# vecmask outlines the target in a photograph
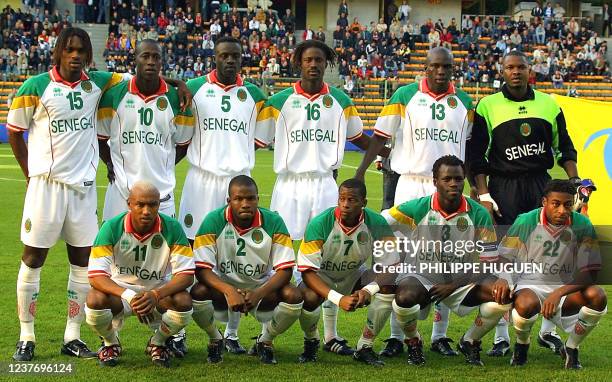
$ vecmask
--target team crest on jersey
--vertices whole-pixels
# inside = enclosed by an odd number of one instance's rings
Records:
[[[334,234],[332,237],[332,243],[335,244],[340,243],[340,235],[338,234]]]
[[[322,102],[325,108],[331,108],[333,104],[333,100],[331,96],[327,95],[326,94],[323,98]]]
[[[447,102],[448,106],[452,109],[455,109],[458,105],[457,99],[456,98],[451,96],[452,97],[448,97]]]
[[[233,230],[226,230],[225,233],[225,239],[234,239],[234,234]]]
[[[191,214],[187,214],[184,218],[184,223],[186,227],[191,227],[193,223],[193,216]]]
[[[434,215],[430,215],[428,218],[428,225],[432,225],[436,223],[437,220],[435,216]]]
[[[295,98],[292,102],[292,108],[301,108],[301,104],[300,100],[296,99]]]
[[[565,230],[562,232],[561,233],[559,239],[563,244],[566,244],[570,242],[572,237],[571,233],[569,231]]]
[[[157,235],[152,239],[151,244],[154,249],[160,249],[163,243],[163,239],[161,235]]]
[[[531,127],[529,123],[522,123],[519,128],[521,135],[525,136],[526,137],[530,135],[531,133]]]
[[[259,244],[262,242],[263,238],[263,234],[260,229],[256,229],[252,231],[251,237],[253,241],[255,244]]]
[[[534,242],[542,242],[543,240],[543,238],[541,234],[536,234],[534,240]]]
[[[130,241],[127,239],[122,239],[120,243],[120,249],[123,251],[125,251],[129,249],[130,245]]]
[[[457,229],[461,232],[465,232],[468,228],[468,222],[466,218],[464,217],[459,217],[457,221]]]
[[[56,88],[53,89],[53,94],[55,97],[62,96],[62,91],[61,89],[56,87]]]
[[[90,93],[92,90],[92,85],[90,81],[83,81],[81,84],[81,86],[82,90],[86,92],[86,93]]]
[[[418,101],[418,105],[421,106],[427,106],[427,100],[424,98],[420,98]]]
[[[134,108],[135,106],[134,101],[132,99],[128,99],[126,102],[126,108]]]
[[[239,89],[237,92],[237,98],[242,102],[246,101],[247,97],[246,91],[243,89]]]
[[[368,242],[369,238],[367,233],[364,230],[357,235],[357,240],[360,245],[364,245]]]
[[[158,98],[156,103],[157,107],[160,111],[163,111],[167,109],[168,103],[167,99],[165,97],[162,97]]]
[[[31,220],[28,218],[27,218],[24,224],[24,226],[26,233],[29,233],[31,231],[32,225]]]
[[[213,89],[208,89],[206,92],[206,97],[215,97],[215,93]]]

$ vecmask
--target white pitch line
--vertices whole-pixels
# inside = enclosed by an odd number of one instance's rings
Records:
[[[366,172],[379,174],[379,175],[383,173],[381,171],[377,171],[368,169]],[[343,167],[354,169],[358,169],[358,167],[348,165],[344,164],[342,164],[342,168]]]

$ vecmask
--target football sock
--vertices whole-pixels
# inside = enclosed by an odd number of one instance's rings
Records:
[[[482,337],[492,329],[493,329],[503,315],[511,308],[512,304],[501,305],[494,302],[488,302],[480,305],[479,309],[479,313],[472,325],[463,336],[464,340],[473,343],[473,341],[480,341]]]
[[[420,305],[418,304],[408,308],[400,307],[394,299],[392,303],[392,308],[397,318],[398,323],[407,339],[418,337],[420,338],[417,328],[417,320],[420,309]]]
[[[500,319],[496,325],[495,330],[495,332],[494,343],[498,343],[502,341],[507,341],[505,342],[510,343],[509,331],[508,328],[509,324],[507,315],[505,313]]]
[[[206,332],[211,340],[219,340],[223,339],[219,330],[214,324],[214,309],[213,305],[212,300],[200,301],[196,300],[192,300],[193,310],[192,317],[196,324]]]
[[[400,325],[397,320],[396,314],[393,311],[390,317],[390,338],[392,338],[396,339],[400,341],[403,341],[405,336],[401,326]]]
[[[603,311],[599,311],[583,306],[578,313],[578,319],[576,322],[574,329],[569,335],[565,346],[576,350],[579,346],[598,323],[603,316],[607,313],[607,306]]]
[[[91,287],[88,278],[88,268],[70,264],[70,270],[67,289],[68,303],[68,310],[67,321],[64,336],[64,344],[76,339],[80,339],[80,331],[81,325],[85,317],[84,312],[84,307],[88,293]]]
[[[297,304],[291,304],[283,302],[280,302],[274,310],[273,319],[263,323],[262,332],[259,341],[262,342],[272,342],[274,338],[287,330],[300,316],[302,309],[303,303],[301,302]]]
[[[37,300],[40,287],[40,276],[41,268],[30,268],[22,261],[17,280],[17,301],[18,315],[20,322],[21,329],[20,336],[20,341],[35,341],[34,324]]]
[[[432,329],[431,341],[433,342],[441,338],[447,337],[447,332],[449,324],[450,309],[446,305],[437,303],[434,306],[434,318],[433,322]]]
[[[193,310],[190,310],[183,312],[168,309],[162,316],[160,326],[155,332],[150,342],[154,345],[165,345],[166,340],[171,336],[177,333],[189,323],[192,316]]]
[[[525,318],[520,315],[514,308],[512,311],[512,319],[513,325],[515,329],[516,343],[523,344],[530,344],[530,336],[531,330],[533,326],[539,315],[536,314],[529,318]]]
[[[544,335],[546,333],[556,333],[556,325],[550,320],[543,318],[542,319],[542,323],[539,331],[540,335]]]
[[[320,337],[317,325],[320,317],[321,309],[322,308],[318,307],[312,311],[308,311],[303,308],[300,315],[299,319],[300,325],[304,333],[304,339],[319,339]]]
[[[240,322],[241,316],[241,312],[235,312],[228,309],[228,321],[224,333],[224,337],[229,339],[238,340],[238,330]]]
[[[338,306],[326,299],[322,305],[322,311],[324,330],[324,339],[326,343],[338,337],[337,330],[337,324]]]
[[[85,307],[86,322],[87,322],[95,333],[102,337],[105,346],[111,346],[109,345],[119,344],[116,332],[112,323],[113,315],[110,309],[92,309]]]
[[[389,318],[392,310],[392,302],[394,299],[395,294],[384,294],[378,293],[372,297],[372,303],[368,306],[367,317],[367,322],[357,343],[357,350],[360,350],[364,346],[372,347],[374,340],[382,329]]]

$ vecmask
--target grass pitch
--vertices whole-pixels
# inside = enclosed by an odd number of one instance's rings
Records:
[[[193,323],[187,328],[189,353],[185,359],[175,361],[170,370],[154,367],[143,351],[150,333],[135,318],[129,319],[120,335],[124,351],[120,365],[112,369],[99,367],[96,360],[79,360],[59,355],[66,318],[66,291],[68,264],[64,243],[58,243],[50,252],[41,276],[41,287],[36,324],[37,341],[35,362],[46,363],[72,362],[74,372],[70,375],[60,376],[11,375],[6,372],[19,334],[19,325],[16,313],[15,286],[22,248],[19,236],[22,209],[25,192],[25,181],[8,145],[0,145],[0,267],[3,271],[2,286],[5,292],[0,295],[0,320],[6,324],[0,337],[0,380],[84,380],[88,381],[173,380],[189,381],[194,380],[314,380],[374,380],[395,381],[403,379],[444,381],[473,380],[491,381],[496,380],[584,380],[603,381],[612,380],[612,363],[610,359],[612,322],[606,316],[581,347],[581,359],[584,369],[576,372],[563,370],[560,358],[549,351],[538,347],[535,338],[539,323],[534,328],[528,366],[521,368],[509,367],[509,357],[493,359],[483,354],[491,345],[492,333],[485,338],[482,358],[486,366],[482,368],[471,367],[465,364],[462,357],[444,358],[429,351],[431,324],[431,317],[418,325],[425,340],[427,364],[423,367],[407,366],[404,356],[386,361],[385,367],[379,369],[359,364],[349,358],[332,355],[321,350],[317,364],[300,365],[295,361],[302,350],[302,335],[297,322],[289,331],[278,338],[275,343],[278,366],[261,365],[256,357],[225,355],[223,364],[210,366],[206,362],[206,335]],[[272,168],[272,151],[258,151],[253,176],[259,185],[261,206],[268,207],[275,177]],[[355,345],[365,322],[365,309],[351,314],[339,313],[339,333]],[[382,190],[382,174],[369,170],[367,177],[369,207],[380,210]],[[260,327],[251,316],[242,319],[239,334],[245,348],[253,344],[251,338],[259,333]],[[457,341],[473,320],[473,314],[465,318],[451,317],[449,336]],[[347,153],[339,177],[340,181],[352,176],[361,159],[361,153]],[[106,170],[102,164],[98,177],[98,210],[101,211],[106,184]],[[177,168],[177,188],[175,197],[177,208],[188,163],[184,160]],[[98,346],[99,340],[85,323],[82,329],[82,337],[93,349]],[[388,326],[375,342],[375,350],[380,350],[388,333]],[[563,172],[556,168],[552,175],[561,177]],[[606,287],[608,293],[612,292],[612,288]]]

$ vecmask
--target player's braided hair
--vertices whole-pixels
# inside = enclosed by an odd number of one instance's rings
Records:
[[[576,188],[574,184],[568,180],[558,179],[551,179],[547,184],[543,192],[544,196],[548,196],[549,194],[553,192],[566,193],[572,195],[576,195]]]
[[[367,192],[365,183],[355,178],[351,178],[342,182],[340,186],[339,187],[340,189],[345,188],[349,189],[356,190],[359,196],[365,199],[367,195]]]
[[[258,189],[257,185],[254,180],[250,177],[246,175],[239,175],[233,178],[232,178],[229,184],[228,189],[228,196],[229,194],[230,196],[232,187],[237,186],[255,187],[255,189],[258,193]]]
[[[55,47],[53,53],[53,64],[59,67],[61,63],[61,58],[63,50],[65,50],[70,40],[74,36],[79,37],[86,52],[87,52],[84,64],[84,68],[87,68],[93,60],[93,53],[91,41],[89,35],[85,30],[75,27],[64,27],[57,38]]]
[[[438,177],[439,171],[442,165],[453,166],[460,166],[465,174],[465,166],[463,161],[457,157],[453,155],[446,155],[439,158],[434,162],[432,170],[434,179]]]
[[[296,69],[300,69],[301,59],[303,54],[307,49],[312,48],[318,48],[324,53],[328,66],[333,67],[335,63],[337,55],[335,51],[327,45],[321,41],[312,39],[300,42],[296,47],[293,55],[291,59],[292,66]]]

